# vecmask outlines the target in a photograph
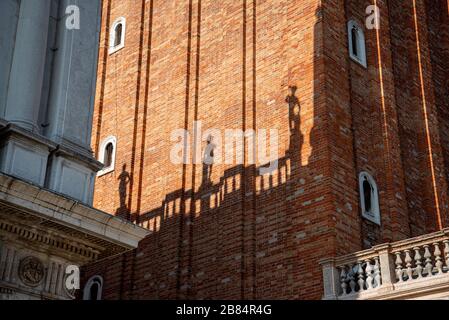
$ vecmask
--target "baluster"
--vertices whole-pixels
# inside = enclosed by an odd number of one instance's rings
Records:
[[[362,262],[359,262],[358,265],[358,279],[359,291],[364,291],[365,289],[365,283],[364,272]]]
[[[407,281],[413,280],[413,272],[412,265],[413,259],[412,259],[410,254],[410,250],[405,250],[406,258],[405,256],[406,269],[407,267],[406,272],[408,277]]]
[[[366,266],[365,270],[366,274],[366,282],[367,290],[369,290],[373,289],[373,283],[374,279],[372,274],[374,269],[372,265],[370,260],[366,260]]]
[[[422,278],[423,274],[422,276],[423,269],[422,262],[422,257],[420,253],[420,249],[419,247],[415,247],[413,250],[415,251],[414,259],[415,261],[416,269],[415,269],[418,275],[418,278]]]
[[[431,257],[432,257],[431,253],[430,252],[429,245],[424,245],[425,251],[424,257],[425,259],[425,269],[428,277],[433,275],[433,266]]]
[[[449,271],[449,240],[446,240],[444,241],[445,247],[444,251],[445,255],[446,266],[448,269]]]
[[[403,260],[402,262],[401,252],[397,252],[395,253],[396,257],[395,263],[396,267],[396,275],[399,282],[403,282],[403,267],[402,269]]]
[[[346,282],[347,281],[347,277],[346,266],[342,266],[344,267],[341,267],[341,273],[340,278],[341,286],[343,293],[343,295],[347,295],[347,290],[348,286]]]
[[[374,273],[374,278],[375,280],[376,288],[381,286],[382,284],[381,270],[380,269],[379,257],[377,257],[375,258]]]
[[[355,293],[356,291],[356,283],[355,274],[354,270],[355,266],[351,267],[350,266],[350,270],[348,274],[349,281],[349,285],[351,290],[350,293]]]
[[[443,267],[442,256],[441,258],[442,253],[439,246],[439,243],[435,243],[433,244],[435,249],[434,251],[435,261],[435,265],[438,271],[439,276],[440,275],[443,274]]]

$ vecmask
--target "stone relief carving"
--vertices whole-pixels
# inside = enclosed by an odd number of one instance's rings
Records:
[[[44,278],[45,274],[45,269],[43,263],[38,259],[34,257],[27,257],[22,259],[19,266],[19,276],[21,280],[25,285],[33,287],[37,286],[41,283]]]

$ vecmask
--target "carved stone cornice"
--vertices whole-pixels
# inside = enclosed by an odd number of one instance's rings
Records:
[[[73,241],[73,239],[82,239],[84,244],[96,249],[86,254],[101,258],[123,251],[136,248],[140,240],[149,235],[149,231],[129,222],[92,208],[77,201],[45,189],[0,173],[0,212],[9,212],[8,215],[26,215],[28,218],[21,220],[24,222],[32,217],[36,217],[42,220],[38,225],[41,231],[44,226],[48,230],[53,230],[51,234],[70,235],[66,241]],[[32,222],[31,226],[36,226],[36,222]],[[104,250],[98,254],[95,250]],[[88,251],[84,247],[81,251]],[[60,244],[66,242],[59,240]],[[6,220],[4,215],[2,221]]]
[[[19,223],[16,219],[12,219],[6,216],[4,208],[0,214],[0,238],[9,239],[14,239],[15,241],[19,241],[28,246],[37,248],[41,248],[46,251],[50,250],[55,251],[62,256],[78,256],[76,260],[87,261],[85,262],[96,260],[105,249],[106,248],[96,245],[89,244],[85,241],[81,241],[70,235],[66,236],[59,232],[55,232],[55,229],[38,227],[39,224],[32,226],[28,224]],[[27,222],[33,221],[29,216]]]

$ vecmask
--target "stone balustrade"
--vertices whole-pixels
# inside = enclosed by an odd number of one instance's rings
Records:
[[[350,300],[357,299],[392,299],[449,298],[449,228],[438,232],[397,242],[376,246],[371,249],[336,258],[325,259],[320,262],[323,268],[324,286],[324,299]]]

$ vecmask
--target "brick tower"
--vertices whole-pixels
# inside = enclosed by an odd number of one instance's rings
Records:
[[[131,220],[153,231],[135,251],[84,268],[85,279],[98,274],[104,278],[103,299],[320,299],[323,293],[322,274],[319,262],[323,258],[355,252],[382,243],[410,238],[447,227],[449,220],[447,200],[449,155],[448,72],[449,44],[448,3],[444,0],[434,1],[414,0],[398,1],[376,0],[339,1],[333,0],[252,0],[230,1],[194,0],[171,1],[153,0],[104,0],[96,103],[92,144],[99,159],[107,164],[96,182],[95,207]],[[251,163],[248,141],[243,144],[244,154],[243,164],[174,164],[170,157],[175,142],[171,141],[173,130],[185,129],[195,138],[198,120],[204,130],[278,130],[278,170],[262,176],[259,169],[266,163]],[[366,26],[377,5],[380,20],[373,29]]]

